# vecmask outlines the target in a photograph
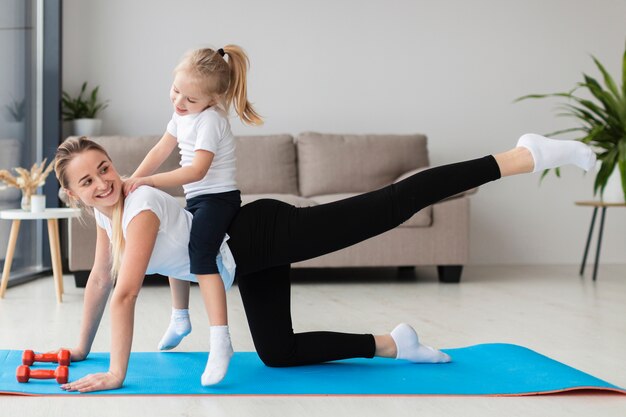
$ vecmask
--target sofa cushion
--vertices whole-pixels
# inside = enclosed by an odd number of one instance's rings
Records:
[[[410,170],[429,165],[426,136],[420,134],[408,135],[338,135],[307,132],[298,136],[297,145],[300,195],[307,196],[341,193],[357,193],[370,191],[391,183],[401,175]]]
[[[267,198],[271,199],[275,199],[293,205],[297,207],[307,207],[317,205],[313,200],[301,197],[296,195],[290,194],[242,194],[242,205],[250,203],[254,201]]]
[[[282,135],[252,136],[236,136],[236,151],[237,166],[236,175],[238,187],[243,194],[258,194],[267,193],[290,194],[298,194],[296,156],[294,140],[291,135]]]
[[[432,206],[429,206],[421,210],[399,226],[400,227],[430,227],[432,224]],[[311,200],[317,204],[323,204],[341,200],[355,196],[361,193],[340,193],[338,194],[318,195],[309,197],[309,200]]]

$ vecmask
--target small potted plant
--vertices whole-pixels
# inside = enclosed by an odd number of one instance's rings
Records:
[[[618,86],[602,64],[593,55],[592,58],[603,77],[604,87],[595,79],[583,73],[584,81],[576,84],[575,88],[568,92],[564,92],[548,94],[534,94],[521,97],[515,101],[530,99],[540,99],[548,97],[555,97],[568,99],[567,103],[562,104],[558,107],[564,111],[558,115],[572,118],[578,122],[577,126],[546,134],[549,136],[575,132],[579,135],[576,139],[592,146],[601,164],[594,183],[594,194],[600,193],[603,202],[622,203],[626,200],[626,50],[622,60],[622,85]],[[587,99],[574,94],[580,89],[591,94],[592,99]],[[557,177],[560,172],[556,169]],[[546,175],[547,170],[542,177]]]
[[[88,94],[86,94],[87,86],[87,82],[83,82],[79,95],[75,97],[70,96],[66,91],[63,91],[62,98],[64,121],[73,121],[73,134],[79,136],[94,136],[100,134],[102,120],[97,118],[97,115],[108,106],[107,101],[102,101],[98,98],[99,86],[97,86]]]

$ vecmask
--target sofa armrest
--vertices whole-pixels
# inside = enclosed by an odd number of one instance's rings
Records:
[[[392,182],[396,183],[401,181],[413,175],[431,168],[430,165],[426,167],[421,167],[407,172],[403,174]],[[471,195],[477,192],[479,187],[475,187],[465,191],[451,196],[446,198],[442,201],[458,198]]]

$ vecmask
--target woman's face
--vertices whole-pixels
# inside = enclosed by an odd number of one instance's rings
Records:
[[[122,181],[120,177],[112,163],[105,154],[96,150],[89,150],[76,155],[68,164],[66,170],[66,175],[69,187],[67,191],[70,196],[79,199],[87,206],[96,208],[105,213],[117,203],[122,193]]]

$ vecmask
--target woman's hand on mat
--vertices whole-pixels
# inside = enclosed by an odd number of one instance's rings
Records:
[[[114,375],[111,371],[104,373],[90,374],[78,380],[61,385],[61,388],[67,391],[90,392],[94,391],[113,390],[121,387],[124,379]]]
[[[144,185],[153,186],[153,181],[148,177],[137,177],[135,178],[129,178],[123,180],[123,189],[125,197],[130,193],[137,189],[139,186]]]

